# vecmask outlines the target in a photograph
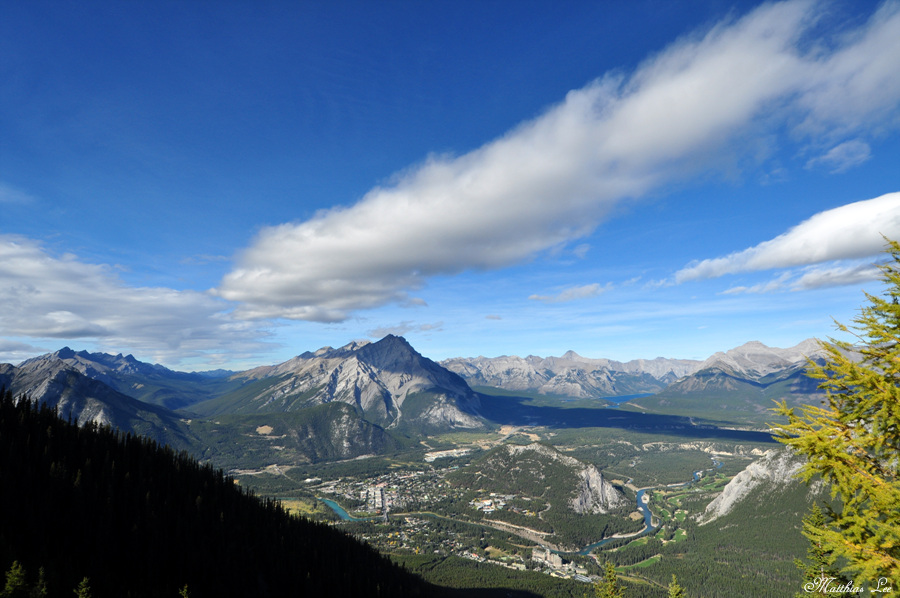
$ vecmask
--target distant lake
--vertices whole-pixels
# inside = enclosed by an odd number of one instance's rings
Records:
[[[615,405],[610,405],[609,408],[617,408],[620,404],[628,401],[634,399],[643,397],[652,396],[657,393],[643,393],[627,395],[602,397],[601,398],[608,401],[615,403]]]

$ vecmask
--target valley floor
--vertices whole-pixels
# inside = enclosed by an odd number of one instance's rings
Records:
[[[446,434],[427,438],[420,448],[395,455],[292,468],[272,467],[239,475],[241,483],[278,498],[304,516],[329,520],[433,581],[444,578],[447,568],[476,572],[487,566],[518,588],[544,586],[532,576],[541,573],[550,583],[538,595],[553,596],[583,595],[585,585],[596,579],[605,560],[613,561],[622,579],[640,588],[639,595],[652,596],[663,591],[674,571],[692,596],[734,596],[728,571],[737,566],[747,587],[758,582],[766,587],[755,595],[792,596],[799,589],[799,573],[793,569],[793,559],[806,553],[798,528],[806,497],[785,497],[797,511],[796,523],[785,527],[785,519],[758,517],[764,505],[753,503],[712,524],[699,526],[697,517],[735,474],[774,445],[717,441],[699,441],[689,438],[612,429],[565,429],[507,426],[495,432]],[[527,444],[536,440],[597,467],[628,497],[629,507],[613,517],[573,514],[570,520],[550,519],[552,504],[543,502],[537,489],[524,487],[515,492],[456,484],[460,471],[472,471],[492,449],[504,443]],[[754,540],[739,548],[731,532],[716,533],[716,529],[736,530],[751,526],[769,537],[764,546]],[[586,528],[606,531],[585,541],[577,532]],[[339,506],[340,517],[321,500]],[[481,581],[492,575],[473,573]],[[511,582],[521,574],[521,587]]]

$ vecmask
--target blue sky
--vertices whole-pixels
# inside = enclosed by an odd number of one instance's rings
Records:
[[[425,356],[559,355],[570,349],[586,356],[625,360],[660,356],[701,359],[753,339],[781,348],[835,333],[832,318],[849,322],[864,300],[862,290],[880,292],[877,270],[884,235],[900,239],[900,3],[794,1],[767,4],[703,0],[694,2],[78,2],[6,2],[0,25],[0,361],[13,362],[62,347],[125,353],[180,369],[235,368],[279,362],[306,350],[394,333],[404,335]]]

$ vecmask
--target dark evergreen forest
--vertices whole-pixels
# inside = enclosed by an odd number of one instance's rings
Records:
[[[0,388],[0,567],[6,572],[16,560],[32,577],[43,567],[49,596],[70,596],[82,580],[88,577],[93,598],[177,597],[186,587],[191,598],[242,596],[426,596],[437,590],[365,545],[327,525],[287,515],[278,502],[261,499],[244,490],[221,471],[147,439],[91,424],[60,420],[55,411],[22,398],[15,402],[11,392]]]

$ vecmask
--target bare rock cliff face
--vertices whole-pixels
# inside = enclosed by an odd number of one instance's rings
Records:
[[[621,506],[627,502],[624,496],[619,491],[603,478],[601,474],[592,464],[581,471],[581,478],[577,494],[572,503],[573,510],[580,514],[602,514]]]
[[[711,522],[728,513],[753,490],[763,485],[782,487],[798,481],[795,476],[803,464],[803,460],[787,448],[768,450],[762,458],[750,464],[727,484],[722,493],[712,501],[698,519],[701,525]]]
[[[384,425],[396,425],[412,419],[430,426],[476,428],[485,425],[476,415],[480,406],[479,399],[462,378],[419,354],[403,338],[390,335],[375,343],[355,342],[337,349],[326,347],[313,353],[307,352],[279,365],[254,369],[234,376],[248,380],[281,379],[251,400],[257,410],[291,410],[311,405],[339,401],[353,405],[371,421]],[[428,395],[412,408],[407,400],[418,395]]]
[[[82,422],[92,422],[102,425],[111,425],[125,428],[125,422],[118,412],[123,405],[134,400],[120,394],[103,384],[82,375],[59,359],[49,359],[41,361],[27,362],[17,369],[14,384],[17,394],[26,394],[30,400],[46,404],[57,409],[61,417],[76,419]]]

